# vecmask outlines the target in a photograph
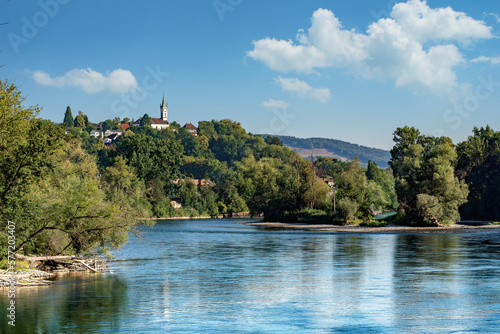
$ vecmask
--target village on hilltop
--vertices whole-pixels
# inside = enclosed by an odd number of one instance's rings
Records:
[[[87,117],[80,112],[75,118],[73,126],[67,126],[70,124],[66,124],[66,133],[70,133],[71,129],[78,128],[81,130],[88,125],[92,128],[89,132],[90,137],[99,138],[103,139],[105,145],[110,145],[122,135],[126,131],[130,129],[130,127],[147,126],[158,130],[169,129],[170,123],[168,120],[168,105],[165,101],[165,97],[164,94],[160,108],[160,118],[150,117],[146,114],[136,120],[128,121],[127,123],[128,118],[120,121],[117,117],[115,120],[116,125],[111,128],[106,127],[103,122],[97,123],[89,123]],[[188,132],[194,136],[197,136],[198,132],[198,128],[192,123],[186,123],[183,127]],[[87,124],[77,124],[79,115],[83,117]],[[66,116],[65,119],[65,124],[66,123]]]

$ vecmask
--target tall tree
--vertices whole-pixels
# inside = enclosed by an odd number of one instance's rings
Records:
[[[0,199],[0,206],[2,210],[8,207],[6,200],[16,201],[16,193],[32,182],[37,182],[50,165],[48,159],[60,143],[64,132],[52,122],[35,119],[40,109],[36,106],[25,108],[21,105],[25,99],[15,85],[0,80]]]
[[[63,124],[67,127],[73,127],[74,125],[74,121],[70,106],[67,106],[65,113]]]
[[[500,184],[500,131],[495,132],[489,125],[484,128],[473,128],[473,134],[467,140],[457,145],[458,160],[458,164],[456,173],[458,177],[466,181],[469,186],[470,192],[468,198],[468,202],[461,208],[461,212],[464,218],[469,219],[487,219],[496,220],[500,219]]]
[[[78,111],[78,114],[75,118],[74,122],[74,126],[82,128],[85,128],[86,126],[86,121],[85,116],[82,111]]]
[[[151,119],[148,114],[143,114],[145,115],[141,118],[140,122],[140,126],[151,126],[152,122]]]
[[[397,129],[394,133],[394,140],[396,144],[391,151],[392,157],[390,164],[394,172],[396,183],[396,190],[399,202],[399,207],[405,212],[408,222],[415,224],[438,225],[447,222],[460,220],[458,209],[466,200],[468,193],[468,188],[465,182],[461,181],[454,175],[457,156],[454,146],[450,139],[445,137],[436,138],[421,135],[415,128],[404,127]]]

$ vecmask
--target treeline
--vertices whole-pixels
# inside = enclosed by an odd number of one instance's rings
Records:
[[[106,253],[109,249],[120,246],[135,227],[139,218],[187,215],[192,216],[230,216],[236,212],[263,213],[266,220],[297,221],[311,219],[330,221],[338,218],[344,221],[370,215],[369,211],[392,206],[393,181],[389,172],[381,170],[383,177],[378,176],[379,169],[373,163],[371,175],[361,168],[357,160],[347,163],[333,159],[306,160],[282,145],[278,138],[257,136],[246,132],[239,123],[228,120],[199,122],[197,137],[175,122],[168,128],[160,131],[147,126],[131,127],[110,145],[105,145],[103,139],[89,136],[96,127],[80,110],[75,118],[67,107],[63,124],[58,124],[37,118],[38,107],[22,108],[23,97],[14,85],[2,81],[1,86],[0,140],[0,210],[2,235],[0,248],[4,259],[7,249],[6,225],[9,220],[16,222],[15,239],[15,251],[27,254],[66,255],[83,254],[87,252]],[[133,121],[115,119],[102,122],[102,128],[115,129]],[[334,190],[320,177],[334,179]],[[333,208],[338,200],[338,216]]]
[[[398,128],[394,133],[395,146],[391,151],[391,159],[390,164],[396,178],[396,190],[399,202],[399,218],[402,222],[424,225],[439,225],[457,221],[461,219],[481,220],[498,220],[500,216],[500,144],[500,132],[495,132],[488,126],[484,128],[474,128],[473,133],[467,140],[456,145],[447,137],[434,137],[422,135],[418,130],[412,127]]]
[[[397,221],[404,224],[439,225],[460,219],[460,214],[469,219],[496,219],[500,216],[499,205],[500,134],[489,128],[474,129],[474,134],[466,141],[455,146],[450,139],[424,136],[414,128],[398,128],[394,134],[395,146],[391,152],[390,169],[380,169],[376,162],[368,161],[368,168],[361,168],[358,159],[345,162],[332,158],[305,159],[284,146],[279,138],[271,136],[264,137],[246,132],[239,123],[228,120],[199,122],[196,136],[174,121],[168,129],[156,130],[147,125],[130,127],[110,145],[105,145],[102,138],[91,137],[89,133],[96,128],[81,111],[73,119],[70,108],[66,109],[65,121],[59,125],[37,118],[38,107],[22,107],[23,98],[15,86],[5,82],[0,82],[0,228],[5,238],[0,238],[1,259],[6,256],[8,239],[15,239],[15,250],[26,254],[71,255],[89,252],[104,253],[126,241],[127,235],[135,230],[139,218],[177,216],[229,216],[237,212],[263,213],[266,221],[349,223],[373,223],[373,211],[398,210]],[[117,129],[133,121],[115,119],[102,121],[101,126],[110,129]],[[15,236],[8,234],[6,228],[8,220],[16,222]],[[71,121],[79,126],[65,131]]]
[[[332,152],[341,157],[344,157],[348,159],[353,159],[357,157],[362,164],[367,164],[369,160],[376,162],[381,167],[386,168],[391,157],[390,152],[385,150],[368,147],[333,139],[321,138],[295,138],[297,137],[279,135],[278,138],[282,141],[284,145],[304,149],[325,149]]]

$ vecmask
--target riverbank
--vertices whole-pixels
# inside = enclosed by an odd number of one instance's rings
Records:
[[[247,222],[243,224],[250,226],[277,229],[299,230],[321,232],[355,233],[429,233],[452,232],[465,232],[475,230],[481,230],[500,229],[500,225],[473,225],[453,224],[449,226],[437,227],[422,227],[402,226],[390,224],[390,225],[382,227],[365,227],[356,225],[352,226],[342,226],[326,224],[319,225],[307,224],[296,224],[272,222]]]
[[[86,259],[70,256],[27,256],[16,254],[16,262],[11,269],[0,269],[0,287],[7,288],[22,286],[43,286],[55,283],[49,280],[59,274],[63,274],[79,272],[105,272],[107,269],[106,261],[103,259]]]
[[[219,215],[214,217],[210,216],[179,216],[163,217],[143,218],[140,220],[185,220],[206,219],[223,219],[227,218],[244,219],[259,219],[263,218],[263,214],[252,215],[250,212],[238,212],[236,213]]]

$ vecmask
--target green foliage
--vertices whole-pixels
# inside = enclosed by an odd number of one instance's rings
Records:
[[[360,226],[369,227],[384,227],[388,226],[388,222],[383,221],[379,221],[375,220],[376,221],[365,221],[359,224]]]
[[[108,119],[101,123],[102,129],[102,131],[113,130],[118,130],[119,128],[118,123],[114,120],[113,120]]]
[[[74,125],[74,121],[70,106],[67,106],[65,113],[63,124],[66,127],[73,127]]]
[[[388,204],[385,199],[383,190],[380,185],[371,180],[368,180],[357,159],[356,159],[346,164],[344,170],[336,175],[334,178],[337,191],[337,199],[348,199],[357,204],[358,207],[357,212],[353,213],[354,217],[368,217],[371,211],[375,209],[379,209],[384,207]],[[341,213],[341,216],[345,219],[345,215]]]
[[[84,115],[82,111],[78,111],[78,115],[75,117],[74,122],[74,126],[82,129],[86,127],[88,124],[88,118]]]
[[[283,144],[281,140],[280,140],[278,136],[274,136],[268,135],[267,137],[266,135],[265,142],[266,144],[271,145],[283,146]]]
[[[151,126],[152,122],[152,121],[148,114],[143,114],[145,115],[141,118],[140,122],[140,126],[146,127],[147,126]]]
[[[381,187],[382,189],[386,204],[387,207],[391,209],[396,209],[398,205],[396,192],[395,189],[395,180],[392,174],[389,170],[383,170],[377,167],[377,163],[370,160],[368,163],[368,167],[366,173],[367,179],[373,181]]]
[[[400,208],[405,210],[406,216],[409,222],[417,224],[441,224],[447,221],[456,221],[460,219],[458,211],[459,206],[466,202],[468,188],[465,182],[459,180],[454,174],[454,168],[457,158],[454,147],[449,138],[443,137],[439,138],[420,135],[419,131],[413,128],[397,128],[394,134],[394,140],[396,144],[391,152],[393,157],[390,163],[395,175],[397,196],[398,196]]]
[[[346,197],[339,200],[337,204],[337,211],[339,216],[343,219],[346,224],[353,220],[357,217],[357,213],[359,208],[359,204],[355,201],[351,199]]]
[[[178,174],[179,167],[182,163],[182,149],[180,144],[175,141],[167,139],[156,139],[146,135],[140,134],[136,134],[132,136],[123,136],[119,141],[116,151],[117,155],[121,156],[126,158],[130,166],[134,167],[136,175],[146,183],[158,178],[167,186]]]
[[[491,220],[500,218],[500,186],[500,131],[496,132],[488,126],[485,128],[474,128],[473,133],[467,140],[457,145],[458,160],[456,174],[460,179],[465,181],[469,186],[470,193],[468,197],[468,201],[461,209],[461,213],[464,219],[472,219]]]

